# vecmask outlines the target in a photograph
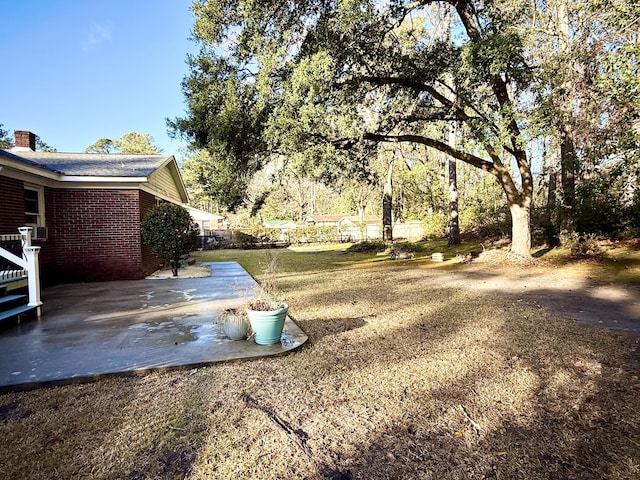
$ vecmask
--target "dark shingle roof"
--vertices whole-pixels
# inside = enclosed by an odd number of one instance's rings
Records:
[[[23,163],[30,166],[38,168],[42,168],[48,171],[52,171],[50,169],[45,167],[45,166],[38,163],[25,158],[20,157],[8,150],[0,149],[0,157],[9,159],[18,162]]]
[[[163,165],[172,156],[162,155],[134,155],[45,152],[21,151],[1,151],[1,154],[15,160],[22,161],[26,164],[64,175],[73,176],[129,177],[146,177]]]

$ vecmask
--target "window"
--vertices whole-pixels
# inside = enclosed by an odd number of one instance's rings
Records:
[[[44,211],[44,192],[42,187],[36,186],[25,186],[25,224],[32,227],[45,226]]]

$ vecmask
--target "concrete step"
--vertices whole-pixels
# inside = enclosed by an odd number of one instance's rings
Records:
[[[35,315],[36,307],[25,305],[20,306],[16,307],[0,312],[0,327],[5,328],[20,323],[23,317],[27,317],[31,315]]]

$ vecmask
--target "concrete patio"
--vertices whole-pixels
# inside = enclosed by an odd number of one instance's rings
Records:
[[[26,321],[20,325],[0,332],[0,388],[4,391],[93,379],[103,375],[136,373],[164,369],[201,366],[223,361],[277,355],[294,349],[306,342],[307,336],[290,318],[286,320],[281,343],[269,346],[256,345],[252,340],[230,341],[216,323],[219,313],[226,308],[240,306],[243,302],[243,294],[250,293],[257,283],[237,262],[201,263],[211,268],[211,276],[203,278],[172,278],[60,285],[43,290],[43,315],[41,319]]]

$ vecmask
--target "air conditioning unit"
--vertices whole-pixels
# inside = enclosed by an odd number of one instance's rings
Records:
[[[31,236],[32,240],[47,240],[48,238],[48,227],[33,227],[33,229],[31,233]]]

